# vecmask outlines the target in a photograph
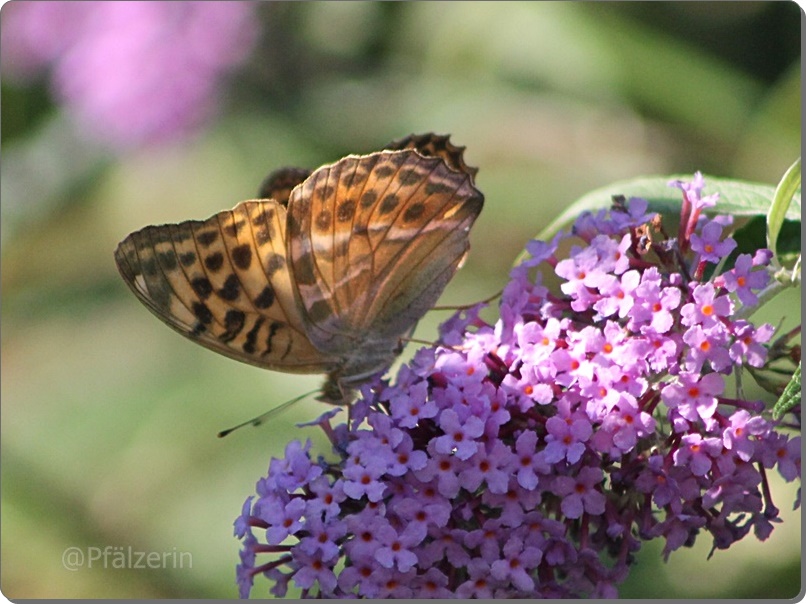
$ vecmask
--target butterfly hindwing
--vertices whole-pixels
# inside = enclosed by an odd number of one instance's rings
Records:
[[[436,300],[468,249],[468,231],[481,209],[483,197],[473,185],[469,174],[453,170],[441,158],[424,156],[412,149],[398,151],[385,151],[358,157],[350,156],[316,171],[292,193],[289,203],[289,257],[309,326],[308,333],[315,345],[337,350],[349,350],[358,343],[373,339],[394,342],[409,331]]]
[[[483,197],[473,185],[469,175],[453,171],[441,159],[416,157],[408,157],[395,178],[411,184],[401,186],[395,194],[401,205],[383,238],[376,247],[376,254],[387,261],[375,264],[371,281],[371,294],[364,309],[356,309],[355,321],[360,321],[362,317],[374,317],[377,334],[385,338],[407,333],[425,312],[433,306],[463,260],[469,248],[469,230],[482,209]]]

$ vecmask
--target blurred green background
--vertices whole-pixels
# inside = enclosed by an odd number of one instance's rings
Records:
[[[243,55],[214,83],[219,104],[187,133],[157,142],[110,143],[94,122],[75,118],[76,99],[55,76],[54,57],[72,49],[56,48],[50,64],[17,77],[5,61],[15,56],[12,14],[23,2],[3,5],[2,155],[2,591],[8,598],[234,597],[239,544],[232,536],[232,523],[255,484],[290,437],[321,439],[314,430],[293,427],[322,413],[322,405],[306,400],[259,429],[247,428],[220,441],[214,434],[319,385],[320,377],[281,375],[238,363],[195,346],[162,325],[135,300],[117,274],[111,254],[119,240],[144,225],[204,217],[252,196],[269,170],[289,164],[313,168],[351,153],[367,153],[411,132],[451,133],[478,173],[487,204],[473,230],[470,259],[445,292],[440,304],[465,304],[490,295],[505,283],[509,266],[528,240],[582,193],[620,179],[691,171],[775,183],[801,151],[801,13],[795,3],[737,2],[636,3],[360,2],[261,3],[246,8],[252,38],[230,33],[227,45],[243,44]],[[628,598],[794,597],[800,589],[800,514],[791,510],[796,488],[772,477],[775,501],[785,519],[766,543],[749,538],[707,561],[710,539],[660,561],[661,543],[647,543],[621,593]],[[145,570],[65,569],[61,557],[69,547],[192,554],[192,567]],[[799,296],[794,294],[767,310],[769,321],[799,324]],[[117,118],[126,121],[173,99],[148,90]],[[416,336],[431,340],[444,313],[428,313]],[[181,71],[165,88],[185,86]],[[73,62],[60,77],[79,77]],[[266,593],[266,584],[258,581],[254,594]],[[156,66],[150,54],[142,73]]]

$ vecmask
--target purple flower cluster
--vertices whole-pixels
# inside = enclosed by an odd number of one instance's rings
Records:
[[[247,57],[256,41],[255,3],[247,2],[29,2],[11,3],[4,9],[2,25],[2,72],[19,80],[33,77],[48,67],[52,72],[52,86],[57,97],[79,120],[80,124],[99,139],[117,147],[127,147],[173,139],[194,130],[212,114],[220,79]]]
[[[736,318],[738,307],[755,303],[757,291],[767,285],[769,254],[739,255],[733,268],[710,282],[700,277],[735,248],[734,240],[721,236],[727,220],[700,215],[705,204],[716,200],[699,196],[704,183],[698,174],[693,183],[674,183],[686,196],[682,239],[669,240],[643,200],[633,199],[609,211],[581,216],[572,233],[529,243],[530,259],[516,267],[502,297],[499,320],[492,326],[480,319],[478,306],[452,318],[441,327],[442,346],[422,349],[400,370],[394,385],[379,381],[363,388],[347,424],[331,426],[332,411],[318,421],[332,442],[336,459],[312,458],[311,444],[289,443],[283,460],[274,459],[234,526],[243,544],[238,574],[241,596],[248,597],[255,576],[263,574],[274,582],[271,593],[284,596],[291,580],[304,597],[354,597],[373,598],[614,597],[642,541],[663,537],[666,555],[708,531],[716,548],[726,548],[752,531],[764,540],[778,519],[764,472],[775,467],[788,482],[800,476],[800,437],[789,438],[761,415],[763,404],[726,395],[726,376],[745,365],[761,367],[773,329]],[[541,284],[540,267],[550,267],[562,280],[560,296]],[[560,242],[578,240],[566,259],[557,258]]]

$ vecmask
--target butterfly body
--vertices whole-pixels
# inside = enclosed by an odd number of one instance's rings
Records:
[[[313,171],[288,168],[271,176],[260,189],[265,199],[245,201],[204,221],[147,227],[128,236],[116,249],[116,262],[124,280],[149,310],[181,334],[231,358],[270,369],[296,373],[327,373],[322,398],[335,403],[345,402],[351,389],[388,368],[423,314],[431,308],[467,254],[469,230],[481,210],[484,198],[472,182],[475,172],[461,161],[461,149],[451,145],[446,137],[423,135],[392,143],[402,147],[361,156],[352,155]]]

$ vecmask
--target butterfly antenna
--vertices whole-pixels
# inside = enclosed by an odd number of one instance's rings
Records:
[[[419,344],[427,346],[436,346],[438,343],[434,341],[431,341],[423,339],[407,337],[401,337],[400,340],[404,342],[409,343]]]
[[[459,311],[468,309],[479,304],[485,304],[493,301],[501,296],[504,290],[499,290],[498,292],[491,296],[485,299],[467,305],[453,306],[435,306],[430,310],[441,311]]]
[[[442,343],[417,338],[401,337],[400,340],[402,342],[419,344],[431,347],[440,346],[458,351],[462,351],[463,350],[462,346],[441,344]]]
[[[236,430],[249,425],[255,427],[259,426],[272,417],[281,413],[294,404],[307,397],[320,391],[321,390],[317,389],[303,394],[281,404],[258,416],[230,428],[219,432],[217,436],[223,438]]]

